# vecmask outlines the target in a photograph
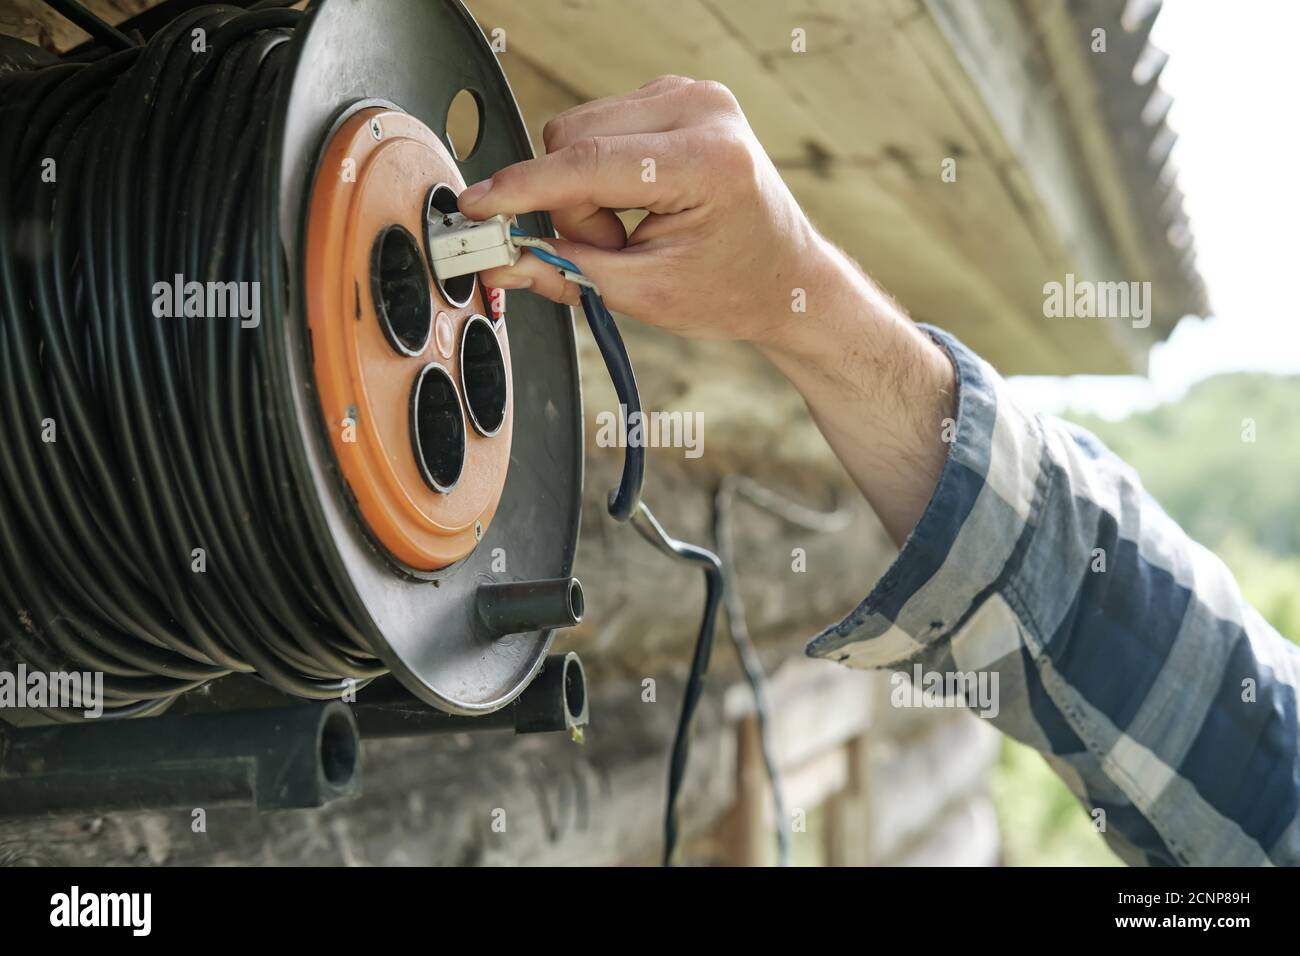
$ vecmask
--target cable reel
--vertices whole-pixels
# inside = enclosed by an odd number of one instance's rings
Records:
[[[582,427],[577,355],[569,309],[532,296],[511,297],[509,332],[494,300],[475,279],[442,284],[429,269],[426,234],[466,185],[533,154],[526,129],[495,55],[473,19],[458,2],[395,0],[373,5],[321,0],[304,12],[183,10],[162,31],[207,27],[215,37],[244,31],[264,46],[253,107],[266,120],[251,138],[235,123],[212,132],[252,149],[250,181],[229,191],[251,205],[252,242],[264,242],[261,323],[255,328],[224,329],[230,349],[249,348],[258,379],[246,422],[225,423],[240,450],[272,434],[274,486],[240,490],[255,506],[272,510],[303,542],[289,566],[276,561],[276,572],[296,573],[303,600],[344,615],[361,654],[369,654],[416,698],[449,714],[472,717],[499,711],[518,696],[542,667],[555,629],[580,621],[584,601],[573,572],[582,490]],[[5,72],[27,71],[0,92],[13,119],[35,115],[40,105],[6,104],[3,96],[32,95],[48,70],[71,70],[28,46],[5,46]],[[236,67],[209,79],[197,54],[186,75],[173,52],[156,55],[158,83],[179,76],[177,97],[203,97],[246,81]],[[467,157],[455,158],[445,131],[451,100],[466,89],[481,109],[479,139]],[[35,619],[29,632],[0,642],[0,655],[68,661]],[[329,680],[329,669],[287,643],[282,653],[316,680],[316,697],[338,696],[367,681]],[[151,592],[141,599],[182,632],[184,620],[143,561],[127,573]],[[150,45],[114,74],[111,59],[132,54],[97,52],[82,69],[112,73],[107,82],[149,82],[135,67],[151,61]],[[33,468],[81,468],[70,480],[86,481],[80,437],[69,425],[61,436],[57,466],[35,457]],[[99,335],[83,296],[94,294],[88,276],[77,273],[77,334]],[[247,668],[238,647],[225,663],[197,653],[196,678]],[[144,708],[118,707],[116,716],[159,712],[175,695],[159,694]],[[39,334],[13,327],[11,345],[40,349]],[[538,213],[521,219],[533,234],[552,234],[548,218]],[[203,317],[176,336],[179,354],[192,347]],[[58,407],[58,386],[46,385],[30,402]],[[124,488],[133,479],[124,461],[107,462]],[[180,515],[205,512],[203,501],[182,501]],[[170,401],[166,379],[142,387]],[[292,546],[257,541],[272,559]],[[171,204],[181,192],[159,187],[155,201]],[[150,630],[142,625],[119,640],[142,640]],[[256,575],[245,570],[245,593],[256,594]],[[20,560],[17,540],[5,551],[6,563]],[[226,56],[250,56],[251,39]],[[14,485],[8,498],[17,510],[23,488]],[[157,467],[158,482],[170,479],[165,459]],[[203,405],[181,393],[178,408]],[[161,209],[184,222],[185,208]],[[74,127],[69,142],[89,134]]]
[[[357,736],[406,736],[492,727],[579,735],[589,716],[584,672],[575,654],[547,656],[555,629],[580,622],[586,600],[573,574],[583,485],[582,405],[570,309],[531,294],[511,299],[508,331],[500,296],[484,289],[473,270],[526,248],[581,286],[581,306],[622,405],[639,416],[640,398],[627,350],[596,286],[541,238],[555,234],[544,213],[472,225],[456,212],[460,190],[534,153],[496,56],[460,0],[315,1],[304,14],[261,2],[252,9],[163,3],[115,30],[70,0],[56,4],[99,41],[60,59],[20,42],[0,42],[0,132],[18,145],[0,160],[0,387],[19,418],[68,413],[60,445],[22,444],[16,460],[0,459],[0,633],[0,664],[103,668],[110,704],[98,726],[0,728],[0,816],[190,805],[213,797],[270,808],[314,806],[356,791]],[[705,579],[704,607],[669,763],[663,860],[672,861],[693,716],[703,693],[724,586],[723,562],[709,550],[670,537],[641,498],[646,449],[630,441],[606,510],[670,558],[696,565]],[[260,320],[236,325],[189,312],[144,314],[145,291],[174,277],[178,286],[260,286]],[[463,158],[453,154],[446,130],[451,101],[467,90],[481,111],[478,140]],[[212,573],[183,578],[176,566],[204,534],[216,542]],[[51,159],[73,172],[50,194],[14,183]],[[762,714],[761,671],[751,650],[745,664]],[[75,717],[47,709],[46,723]]]
[[[542,665],[555,625],[574,624],[582,603],[580,585],[569,581],[576,551],[582,483],[581,399],[572,319],[567,308],[529,296],[511,297],[509,335],[476,281],[463,289],[443,288],[431,274],[425,253],[426,224],[469,182],[533,155],[526,128],[493,50],[461,4],[408,0],[372,5],[325,1],[314,6],[295,33],[294,66],[280,106],[280,222],[288,260],[299,264],[305,298],[291,294],[282,330],[285,362],[279,384],[299,409],[299,478],[316,490],[317,519],[365,617],[382,659],[414,695],[448,712],[471,715],[493,711],[514,698]],[[401,348],[392,348],[401,303],[385,302],[384,245],[396,245],[416,287],[427,282],[432,319],[426,343],[422,314]],[[532,600],[553,619],[510,623],[499,613],[492,628],[478,608],[481,587],[543,581]],[[446,121],[453,97],[468,88],[481,109],[478,141],[465,160],[455,160],[447,146]],[[340,344],[349,356],[350,391],[333,371]],[[348,227],[340,238],[335,219],[346,195]],[[347,417],[355,409],[356,443],[345,442]],[[548,219],[538,213],[529,227],[552,235]],[[487,386],[466,389],[466,368],[478,376]],[[339,241],[346,268],[326,254]]]

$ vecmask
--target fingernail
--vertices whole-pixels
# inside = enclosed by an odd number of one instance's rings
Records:
[[[525,276],[510,276],[495,282],[494,287],[507,290],[529,289],[533,284],[533,278]]]
[[[467,202],[472,203],[479,201],[488,193],[493,183],[490,178],[474,184],[466,189],[460,194],[459,201],[463,204]]]

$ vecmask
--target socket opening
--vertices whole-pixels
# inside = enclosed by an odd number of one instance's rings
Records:
[[[425,232],[426,248],[432,248],[430,237],[432,232],[445,226],[445,218],[454,214],[459,214],[457,195],[450,186],[440,183],[433,186],[427,194],[425,204]],[[476,287],[477,274],[469,274],[445,280],[439,279],[435,276],[435,281],[443,299],[455,308],[463,307],[471,301]]]
[[[414,382],[411,401],[411,439],[418,467],[424,480],[433,490],[445,494],[450,492],[458,482],[464,465],[466,446],[466,432],[460,398],[450,374],[442,365],[431,363],[423,368]]]
[[[505,420],[508,397],[507,371],[502,347],[492,323],[483,315],[474,315],[467,321],[462,336],[460,355],[462,387],[469,416],[476,431],[488,438],[498,434]]]
[[[372,291],[376,312],[385,336],[394,349],[408,356],[418,356],[426,347],[432,331],[432,305],[427,275],[421,252],[415,237],[401,225],[391,224],[381,231],[374,244],[371,263]]]

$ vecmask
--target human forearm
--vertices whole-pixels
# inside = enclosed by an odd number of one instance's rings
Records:
[[[800,391],[821,431],[896,543],[901,545],[922,515],[938,481],[953,430],[954,371],[945,353],[903,313],[901,309],[843,253],[822,240],[816,259],[804,265],[811,278],[806,313],[795,313],[754,343]]]
[[[1145,494],[1135,473],[1091,436],[1065,422],[1023,410],[994,370],[950,336],[934,332],[954,361],[956,373],[956,429],[933,500],[894,562],[860,606],[812,640],[807,653],[855,667],[892,670],[896,706],[911,706],[913,688],[958,699],[995,726],[1047,755],[1117,852],[1128,862],[1171,864],[1295,864],[1300,857],[1297,695],[1300,691],[1300,653],[1248,606],[1224,564],[1194,542]]]

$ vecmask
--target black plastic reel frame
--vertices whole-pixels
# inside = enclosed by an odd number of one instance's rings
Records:
[[[446,119],[453,97],[468,89],[480,107],[480,134],[471,155],[458,161],[465,180],[472,183],[534,154],[522,117],[496,57],[475,21],[458,0],[389,0],[379,5],[317,0],[295,32],[289,75],[276,104],[266,174],[278,177],[279,208],[266,211],[277,221],[289,272],[289,288],[280,291],[287,306],[267,323],[277,360],[268,377],[284,407],[293,409],[296,441],[289,450],[295,477],[309,499],[312,533],[340,597],[366,624],[366,637],[400,682],[417,698],[448,713],[469,716],[492,713],[514,700],[541,668],[553,637],[549,628],[502,636],[490,630],[477,608],[480,585],[569,578],[576,554],[583,478],[582,406],[571,310],[534,296],[511,297],[510,312],[515,404],[511,466],[498,510],[483,540],[467,558],[439,572],[415,575],[396,565],[367,532],[339,474],[314,389],[303,288],[306,212],[318,156],[338,120],[361,106],[384,102],[412,114],[446,139]],[[554,235],[548,216],[532,213],[520,221],[531,234]],[[493,572],[493,557],[503,552],[508,573]]]

